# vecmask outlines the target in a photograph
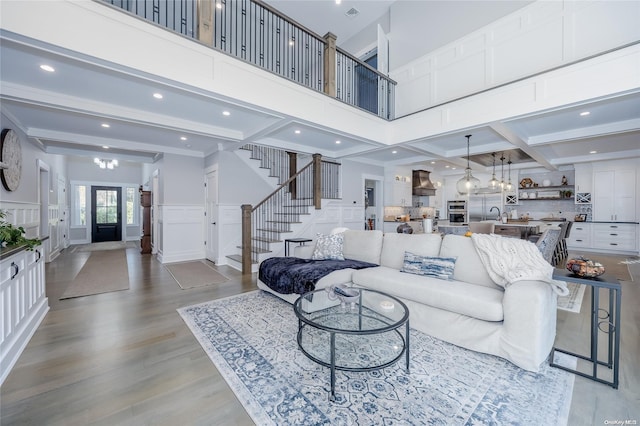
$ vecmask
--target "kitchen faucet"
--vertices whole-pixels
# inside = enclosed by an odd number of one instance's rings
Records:
[[[498,213],[496,221],[497,220],[501,220],[501,213],[499,207],[495,206],[492,206],[489,211],[490,212],[491,212],[495,209],[496,209]]]

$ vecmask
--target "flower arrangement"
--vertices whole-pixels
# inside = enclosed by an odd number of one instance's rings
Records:
[[[36,238],[30,239],[25,237],[25,231],[23,227],[16,227],[5,220],[8,212],[0,209],[0,246],[5,247],[15,245],[27,245],[26,250],[33,250],[33,248],[42,242]]]

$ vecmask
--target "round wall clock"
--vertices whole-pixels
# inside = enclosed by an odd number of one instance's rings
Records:
[[[3,165],[0,176],[3,186],[9,191],[13,191],[17,189],[19,185],[21,177],[22,161],[22,155],[20,142],[17,133],[10,129],[4,129],[1,134],[0,161]]]

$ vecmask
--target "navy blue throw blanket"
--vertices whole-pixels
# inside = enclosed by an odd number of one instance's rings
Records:
[[[304,259],[293,257],[274,257],[265,260],[260,264],[259,271],[259,279],[269,287],[277,292],[284,294],[303,294],[315,289],[315,284],[323,277],[334,271],[348,268],[357,269],[379,266],[371,263],[348,259],[342,260],[318,260]]]

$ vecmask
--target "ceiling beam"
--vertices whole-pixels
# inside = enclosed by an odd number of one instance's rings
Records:
[[[510,143],[524,152],[546,169],[554,171],[558,171],[558,167],[549,162],[549,161],[536,150],[532,148],[509,127],[505,123],[499,122],[494,122],[489,125],[489,127],[505,139]]]

